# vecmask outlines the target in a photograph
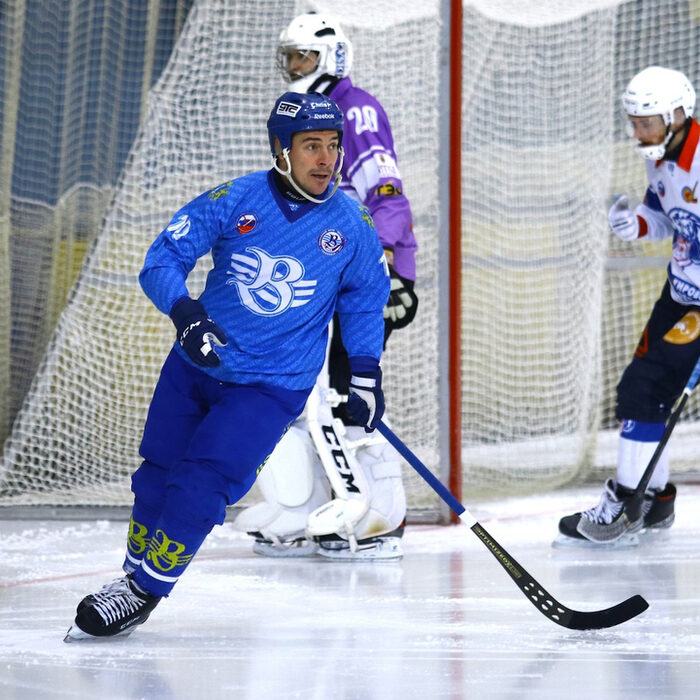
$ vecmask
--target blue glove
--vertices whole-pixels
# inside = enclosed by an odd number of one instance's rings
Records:
[[[361,372],[351,376],[349,388],[349,396],[346,408],[348,415],[359,425],[363,425],[367,433],[373,431],[384,414],[385,406],[384,398],[381,386],[381,368],[373,372]]]
[[[223,347],[227,342],[227,338],[223,330],[213,321],[209,317],[203,305],[198,301],[184,296],[174,302],[170,312],[170,316],[176,328],[178,342],[192,361],[201,367],[216,367],[220,365],[220,360],[212,346]]]

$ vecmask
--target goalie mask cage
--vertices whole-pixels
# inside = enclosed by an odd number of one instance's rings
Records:
[[[4,253],[0,281],[13,305],[4,304],[0,381],[6,397],[14,386],[28,386],[18,411],[5,401],[6,438],[0,473],[0,506],[129,506],[129,476],[139,463],[138,447],[151,393],[174,336],[170,321],[155,309],[139,288],[138,275],[148,246],[180,206],[204,190],[244,173],[269,167],[265,121],[274,99],[286,89],[273,65],[278,32],[299,12],[312,9],[338,14],[355,48],[354,82],[378,96],[391,120],[403,180],[414,214],[420,308],[414,323],[392,335],[383,361],[388,410],[395,431],[446,484],[451,453],[468,498],[548,490],[578,480],[603,477],[615,469],[617,435],[613,409],[615,387],[663,283],[670,244],[624,244],[609,236],[606,213],[611,194],[626,192],[641,199],[645,188],[644,164],[625,135],[618,95],[632,75],[649,63],[681,69],[699,86],[698,4],[666,0],[619,2],[600,0],[473,0],[458,6],[436,0],[331,2],[196,0],[159,79],[144,98],[141,126],[114,186],[93,189],[92,218],[85,216],[86,200],[67,188],[52,202],[39,202],[42,216],[25,215],[27,202],[12,194],[12,154],[26,147],[12,117],[22,99],[34,99],[41,111],[36,85],[20,83],[25,2],[0,13],[4,39],[0,244]],[[49,280],[47,295],[57,296],[69,246],[88,218],[90,246],[47,345],[34,306],[22,304],[24,290],[37,275]],[[672,471],[695,469],[698,450],[698,407],[692,401],[671,442]],[[404,472],[411,518],[445,520],[444,507],[408,465]],[[457,260],[449,260],[449,156],[461,169]],[[39,228],[51,251],[45,267],[16,268],[8,256],[39,236]],[[83,94],[76,75],[65,76],[65,108],[72,118]],[[201,292],[208,264],[202,260],[187,282],[193,296]],[[110,89],[110,73],[92,60],[90,78]],[[461,15],[461,46],[450,45],[450,17]],[[458,435],[450,430],[450,391],[460,410]],[[461,84],[450,87],[449,56],[461,63]],[[448,347],[461,347],[458,372],[449,375]],[[461,143],[449,137],[451,119],[461,118]],[[92,16],[109,33],[113,16],[107,11]],[[67,129],[60,158],[74,158]],[[450,289],[462,290],[451,301],[460,323],[450,323]],[[96,0],[91,5],[112,10],[127,3]],[[77,33],[70,51],[90,54]],[[46,50],[61,38],[46,25]],[[82,105],[83,120],[104,118]],[[462,94],[450,110],[449,94]]]

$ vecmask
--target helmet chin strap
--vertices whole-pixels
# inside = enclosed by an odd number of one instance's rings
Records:
[[[318,68],[306,75],[294,77],[290,76],[290,86],[295,92],[304,93],[315,91],[317,86],[316,84],[321,82],[324,76]]]
[[[319,199],[314,197],[299,186],[292,177],[292,170],[289,158],[289,148],[283,148],[281,155],[283,156],[287,166],[287,171],[283,171],[278,165],[276,156],[272,156],[274,169],[288,180],[296,192],[306,199],[314,203],[321,204],[327,201],[334,195],[340,184],[342,178],[341,174],[341,170],[344,158],[344,150],[341,146],[338,150],[340,156],[336,170],[334,172],[334,185],[332,190],[328,196],[324,199]]]
[[[672,139],[676,132],[672,131],[669,125],[666,137],[661,144],[653,145],[649,146],[637,145],[636,150],[646,159],[656,161],[660,160],[665,156],[667,146]]]
[[[660,160],[665,156],[667,147],[674,137],[685,129],[685,122],[678,130],[674,131],[672,128],[673,124],[671,120],[673,115],[669,115],[667,125],[667,131],[665,139],[661,144],[646,146],[639,144],[636,147],[637,152],[642,155],[645,159],[656,161]],[[666,121],[666,116],[664,116],[664,121]]]

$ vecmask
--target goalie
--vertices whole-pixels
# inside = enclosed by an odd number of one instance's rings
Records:
[[[306,556],[318,554],[334,558],[400,558],[406,508],[400,463],[395,452],[381,436],[368,437],[345,413],[343,399],[348,393],[349,362],[335,321],[328,354],[328,361],[305,416],[292,427],[268,461],[257,481],[265,501],[240,513],[233,526],[255,536],[254,552],[271,556]],[[385,309],[385,344],[392,330],[406,327],[415,317],[418,301],[414,290],[416,245],[409,202],[403,192],[390,125],[386,113],[376,98],[352,84],[349,76],[354,48],[335,17],[311,12],[296,17],[280,35],[276,63],[284,78],[296,92],[319,92],[334,99],[344,113],[344,150],[341,189],[369,209],[389,264],[391,280],[390,298]],[[335,520],[338,529],[329,529]]]

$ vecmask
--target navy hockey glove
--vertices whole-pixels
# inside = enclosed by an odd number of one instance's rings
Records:
[[[349,396],[346,408],[347,412],[356,423],[363,426],[368,433],[373,431],[384,414],[385,406],[384,398],[381,386],[381,368],[373,372],[364,372],[352,375],[349,386]]]
[[[390,293],[388,301],[383,311],[385,323],[388,331],[405,327],[414,319],[417,309],[418,303],[418,299],[413,289],[414,282],[401,276],[395,271],[393,267],[389,267],[391,280]]]
[[[178,342],[193,362],[202,367],[216,367],[220,365],[220,360],[212,346],[223,347],[227,342],[227,337],[221,328],[209,318],[204,306],[198,300],[194,300],[188,297],[182,297],[173,304],[170,312],[170,316],[176,328]]]

